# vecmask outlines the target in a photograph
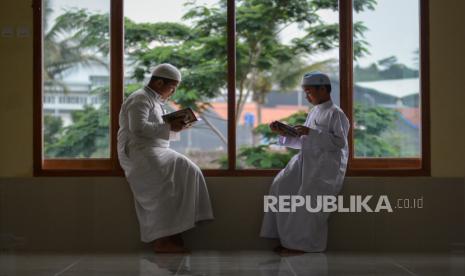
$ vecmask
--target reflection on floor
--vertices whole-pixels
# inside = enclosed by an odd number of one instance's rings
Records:
[[[143,276],[163,275],[263,275],[377,275],[465,275],[465,255],[461,253],[439,254],[368,254],[335,252],[307,254],[296,256],[282,257],[271,252],[261,251],[236,251],[232,252],[204,251],[200,251],[187,255],[155,255],[150,253],[128,254],[97,254],[75,255],[41,254],[24,254],[0,253],[0,276],[13,275],[135,275]]]

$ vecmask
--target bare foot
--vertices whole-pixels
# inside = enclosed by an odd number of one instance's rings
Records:
[[[179,245],[173,241],[172,237],[166,237],[155,240],[153,244],[153,249],[155,253],[170,253],[185,254],[190,253],[190,251],[182,246]]]
[[[172,241],[176,244],[181,247],[184,247],[184,242],[182,237],[181,234],[177,234],[172,236],[171,237]]]
[[[286,249],[281,245],[276,246],[273,250],[274,252],[279,253],[284,249]]]
[[[285,256],[301,255],[307,253],[304,251],[282,247],[282,249],[279,253],[280,255]]]

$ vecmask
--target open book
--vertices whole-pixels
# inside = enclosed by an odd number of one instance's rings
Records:
[[[163,119],[165,123],[170,123],[176,120],[182,119],[185,124],[190,124],[194,122],[199,121],[198,120],[195,115],[191,108],[185,108],[162,116]]]
[[[293,137],[298,137],[299,135],[299,134],[295,128],[291,126],[278,121],[276,121],[276,127],[282,131],[286,134]]]

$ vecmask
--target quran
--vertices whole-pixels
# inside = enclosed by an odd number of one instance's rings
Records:
[[[167,114],[163,115],[162,117],[165,123],[170,123],[176,120],[178,120],[182,119],[182,121],[186,124],[190,124],[194,122],[199,121],[198,120],[191,108],[186,108]]]
[[[276,127],[285,133],[290,136],[294,136],[295,137],[299,136],[299,134],[295,128],[291,126],[278,121],[276,121]]]

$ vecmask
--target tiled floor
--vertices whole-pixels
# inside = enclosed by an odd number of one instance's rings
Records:
[[[464,253],[438,254],[370,254],[333,252],[328,253],[308,254],[298,256],[282,257],[271,252],[261,251],[222,252],[214,251],[199,251],[189,255],[155,255],[150,253],[130,254],[61,255],[49,254],[32,255],[0,253],[0,276],[13,275],[64,275],[151,275],[239,275],[243,276],[250,275],[303,275],[307,276],[314,275],[439,275],[443,276],[450,275],[465,276],[465,257]]]

